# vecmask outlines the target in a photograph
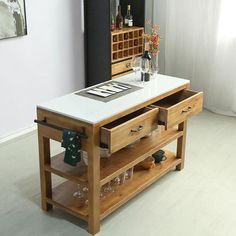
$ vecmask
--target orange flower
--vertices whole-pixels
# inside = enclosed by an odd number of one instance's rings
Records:
[[[149,43],[150,47],[150,52],[155,54],[159,53],[160,41],[161,40],[160,36],[158,32],[160,28],[160,26],[158,25],[153,25],[151,29],[151,33],[147,34],[144,34],[144,36],[147,42]],[[146,20],[145,23],[147,25],[151,25],[151,20]]]

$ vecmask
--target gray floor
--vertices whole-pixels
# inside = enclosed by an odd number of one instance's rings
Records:
[[[96,235],[111,236],[139,236],[143,235],[152,236],[236,236],[236,230],[236,119],[217,115],[205,111],[189,121],[188,140],[186,154],[186,168],[181,172],[171,172],[102,222],[101,232]],[[22,139],[0,146],[0,236],[56,235],[81,236],[89,235],[86,231],[86,224],[79,220],[58,209],[45,214],[40,208],[39,181],[38,165],[37,142],[36,135],[31,135]],[[53,144],[54,152],[58,151],[59,147]]]

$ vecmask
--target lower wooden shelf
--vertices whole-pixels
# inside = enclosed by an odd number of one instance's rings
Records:
[[[86,181],[87,179],[87,167],[81,159],[81,162],[75,166],[76,167],[69,165],[64,162],[64,152],[63,152],[51,158],[51,164],[46,164],[45,166],[45,170],[61,177],[69,180],[75,182],[80,182],[81,180]]]
[[[175,140],[183,135],[183,132],[175,128],[164,131],[160,134],[159,132],[153,132],[154,134],[150,137],[142,139],[135,147],[131,148],[125,148],[115,153],[109,158],[105,159],[101,158],[101,165],[100,184],[101,186],[105,184],[133,166],[140,162],[169,143]],[[45,165],[45,170],[67,179],[74,182],[78,182],[82,180],[87,180],[87,167],[82,161],[75,167],[69,165],[64,163],[64,152],[55,156],[51,160],[51,164]]]
[[[177,139],[183,135],[183,131],[178,131],[175,127],[166,131],[160,132],[154,132],[151,136],[147,138],[141,139],[140,143],[139,143],[132,148],[125,148],[111,155],[111,157],[107,159],[101,159],[101,173],[100,182],[101,186],[113,179],[120,174],[125,171],[142,161],[146,158],[150,156],[155,152],[162,148],[171,142]]]
[[[168,172],[173,168],[181,163],[181,159],[177,158],[173,152],[166,151],[167,160],[161,163],[156,165],[156,167],[150,170],[143,170],[135,171],[132,179],[127,181],[123,184],[119,186],[115,192],[110,194],[105,197],[105,199],[101,200],[101,204],[100,208],[101,210],[100,219],[103,219],[122,205],[139,193]],[[77,190],[77,186],[74,182],[67,181],[52,189],[52,198],[46,200],[50,203],[56,206],[64,209],[68,212],[87,221],[88,217],[88,207],[80,207],[79,200],[73,197],[73,193]]]
[[[88,221],[88,207],[81,207],[80,204],[81,206],[79,199],[75,197],[73,197],[73,193],[77,191],[77,184],[74,184],[76,183],[69,181],[67,181],[63,183],[52,189],[52,198],[47,198],[47,202],[58,207],[63,209],[67,212],[86,221]]]

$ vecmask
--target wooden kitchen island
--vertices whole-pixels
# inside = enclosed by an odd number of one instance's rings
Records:
[[[202,111],[203,93],[189,90],[189,81],[177,78],[159,75],[144,85],[135,81],[133,73],[119,78],[113,81],[140,86],[142,89],[108,102],[103,102],[80,96],[74,93],[54,99],[37,106],[38,133],[42,210],[49,211],[53,206],[61,208],[71,214],[88,222],[88,230],[92,235],[100,231],[100,221],[168,172],[176,167],[177,171],[183,169],[184,165],[186,137],[187,119]],[[82,150],[88,153],[88,168],[82,161],[77,166],[73,167],[63,162],[63,153],[52,157],[50,151],[50,139],[62,142],[62,132],[64,128],[76,131],[81,134]],[[166,150],[167,160],[149,170],[134,171],[133,178],[124,182],[111,194],[100,200],[100,188],[104,185],[175,140],[177,140],[176,154]],[[77,189],[77,185],[82,179],[88,183],[88,206],[80,206],[73,194]],[[110,158],[104,159],[100,158],[100,143],[106,144],[111,154]],[[66,179],[63,183],[54,187],[52,183],[52,173]],[[130,149],[124,147],[141,138],[140,142]],[[150,137],[142,138],[151,133]]]

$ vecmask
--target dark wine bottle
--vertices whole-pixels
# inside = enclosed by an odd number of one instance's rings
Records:
[[[149,43],[146,42],[145,45],[145,49],[144,53],[142,57],[142,59],[147,59],[150,63],[151,61],[151,55],[149,51],[150,48]],[[141,76],[141,81],[150,81],[150,73],[146,72],[148,73],[143,73],[142,71]]]
[[[123,27],[124,20],[123,17],[121,13],[121,7],[119,4],[118,9],[118,14],[116,18],[116,25],[117,29],[122,29]]]
[[[133,25],[133,16],[131,14],[131,5],[128,5],[127,8],[127,15],[125,17],[125,26],[128,27],[132,27]]]

